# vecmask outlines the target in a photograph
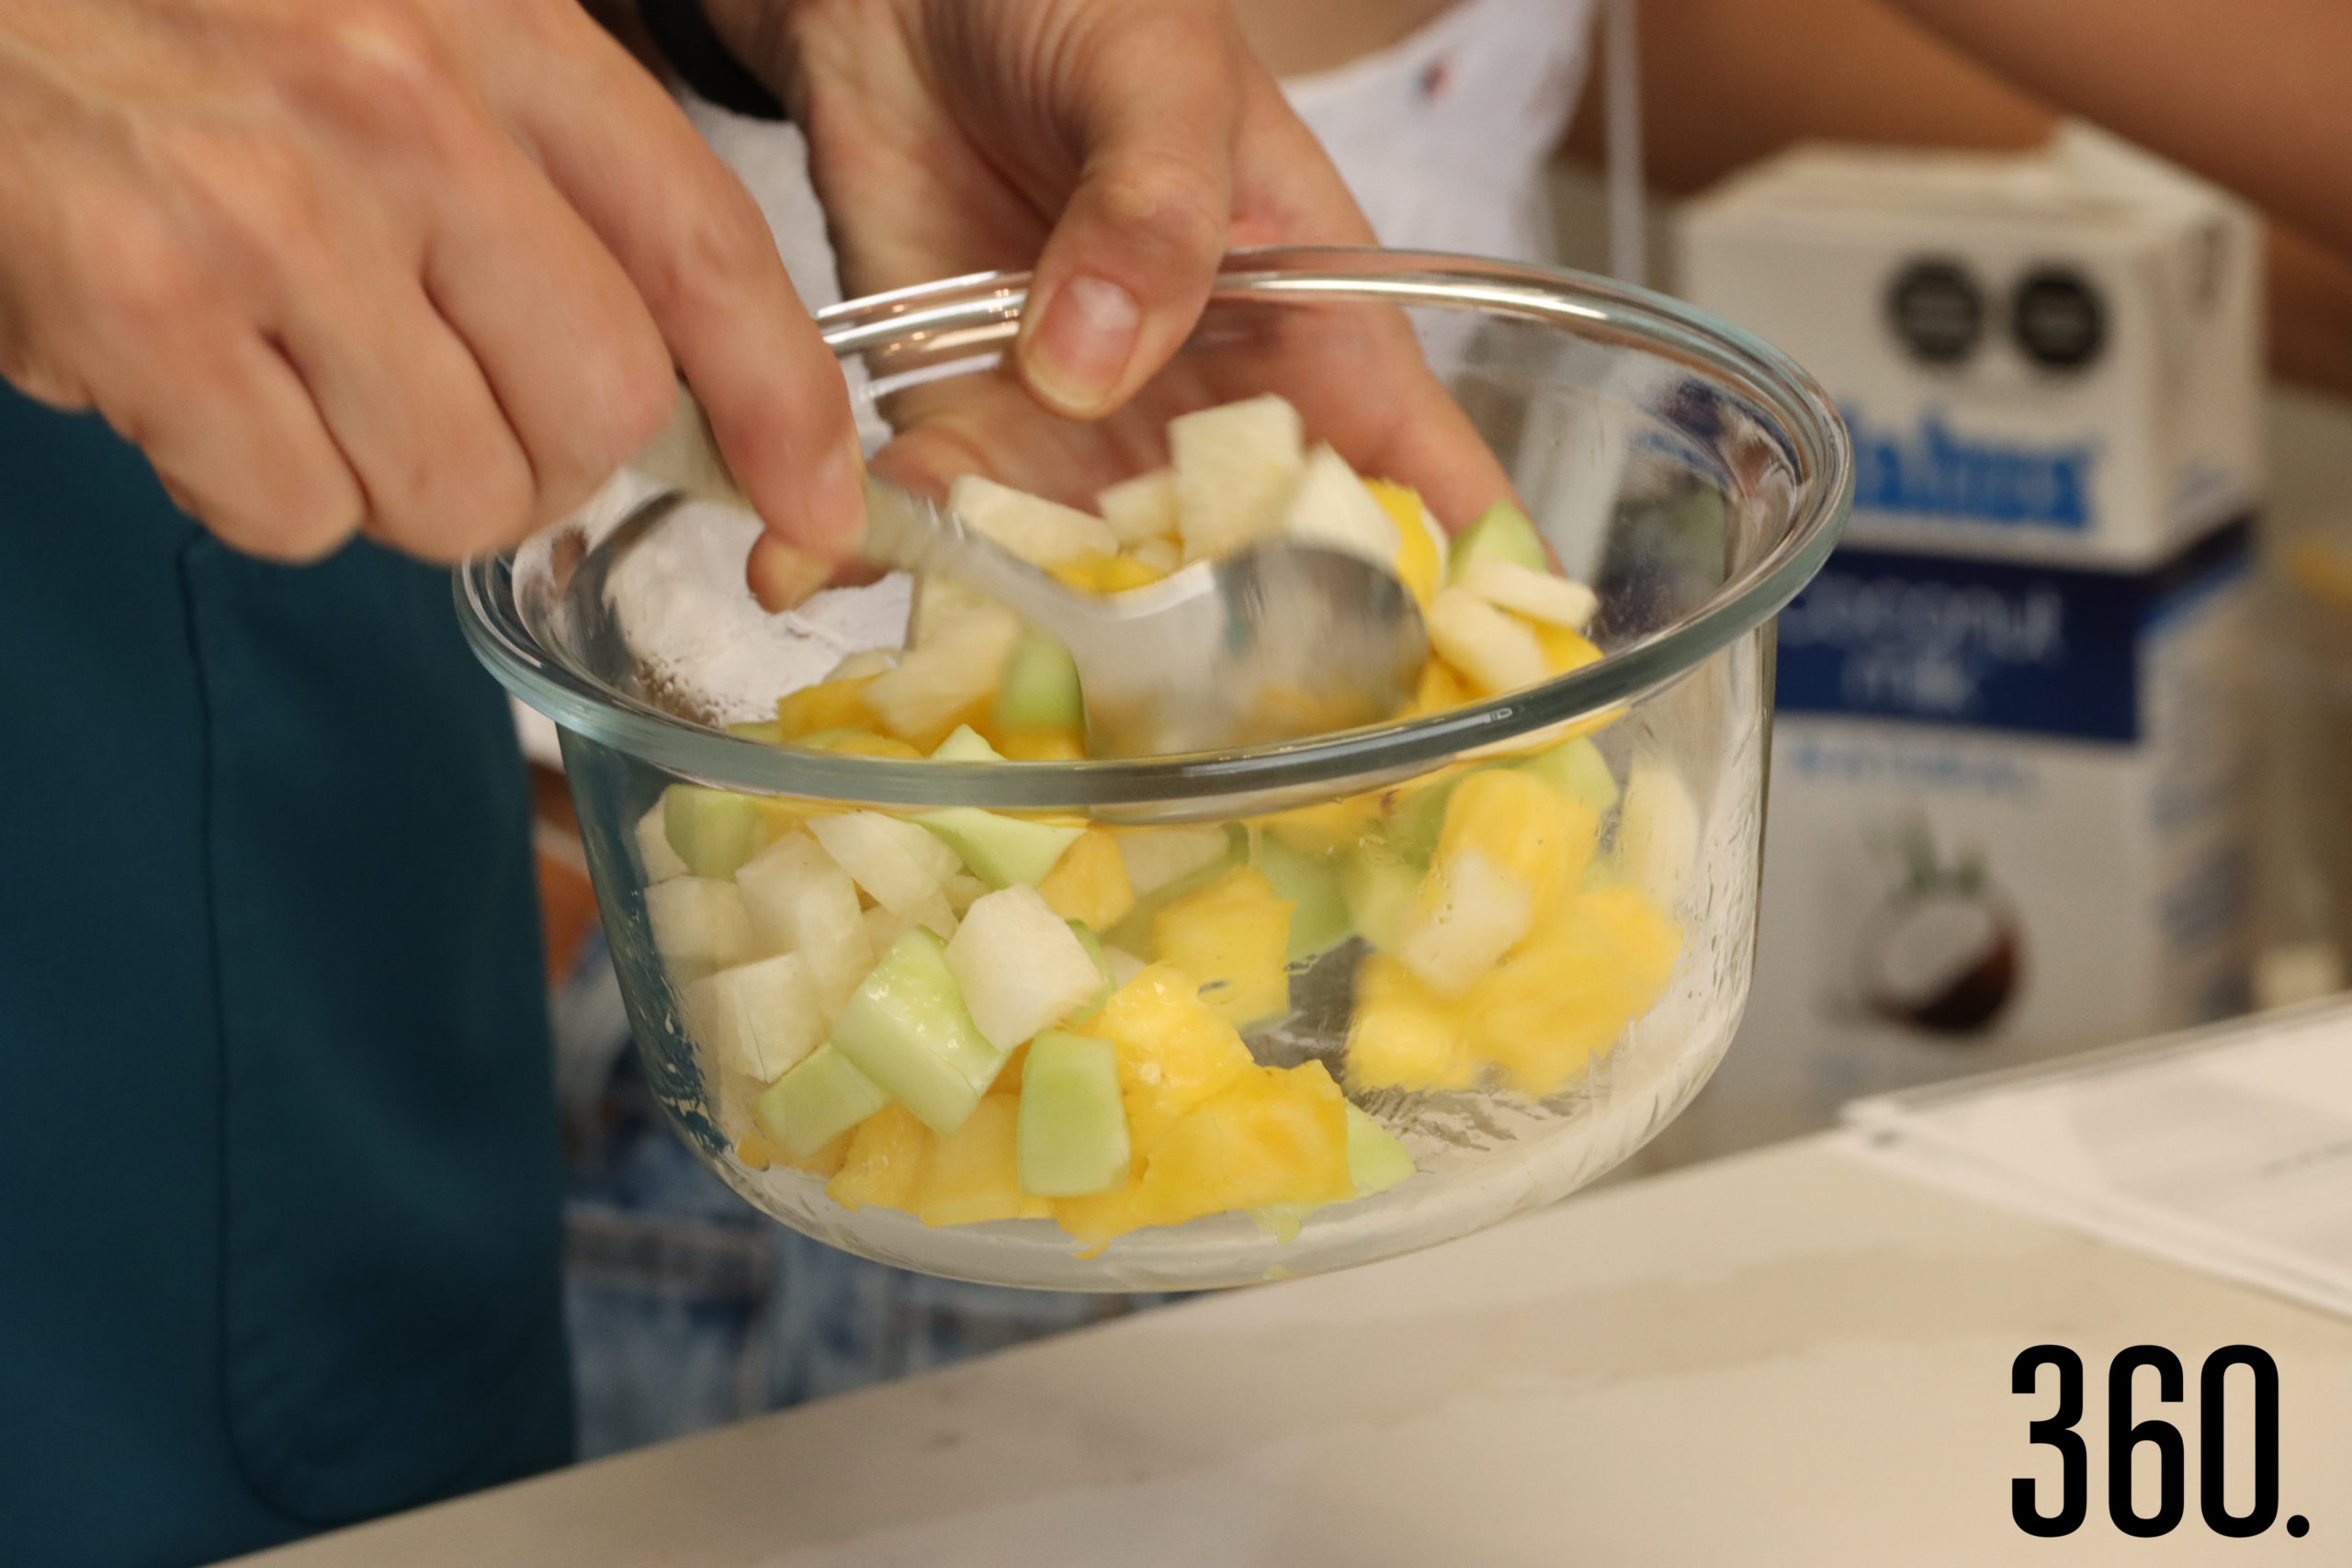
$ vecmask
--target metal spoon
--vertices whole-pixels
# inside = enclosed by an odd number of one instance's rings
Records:
[[[865,553],[879,564],[950,574],[998,600],[1066,644],[1080,673],[1091,750],[1100,756],[1135,756],[1216,750],[1308,736],[1379,721],[1396,714],[1411,696],[1429,651],[1426,629],[1415,600],[1394,576],[1357,556],[1272,539],[1214,561],[1195,562],[1155,584],[1107,596],[1073,591],[974,531],[952,512],[878,478],[867,478]]]

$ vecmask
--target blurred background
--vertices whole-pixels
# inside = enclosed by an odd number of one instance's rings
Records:
[[[1826,1126],[1849,1097],[2062,1054],[2337,991],[2352,946],[2352,267],[2228,195],[2024,96],[1870,0],[1240,0],[1242,22],[1392,245],[1500,254],[1611,275],[1690,299],[1791,352],[1837,397],[1858,437],[1858,511],[1839,557],[1783,619],[1761,949],[1747,1023],[1715,1081],[1632,1168],[1648,1171]],[[567,1303],[587,1458],[1154,1305],[1156,1298],[1069,1296],[961,1285],[869,1265],[783,1230],[734,1199],[662,1128],[635,1065],[549,731],[521,716],[537,775],[539,861],[569,1171]],[[689,102],[697,124],[759,197],[806,299],[839,299],[796,131]]]

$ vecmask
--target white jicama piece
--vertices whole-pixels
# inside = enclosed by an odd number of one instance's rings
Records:
[[[742,962],[753,953],[752,939],[746,908],[734,882],[681,875],[649,886],[643,892],[655,947],[676,976],[691,979]]]
[[[720,1063],[763,1083],[775,1081],[823,1042],[828,1025],[801,958],[786,954],[724,969],[687,987],[683,998],[689,1024],[698,1040],[716,1053]]]
[[[1489,558],[1471,563],[1455,586],[1496,606],[1537,621],[1581,632],[1589,624],[1598,607],[1597,594],[1587,585],[1544,572],[1535,571],[1513,562]]]
[[[1174,539],[1148,539],[1135,545],[1126,552],[1129,558],[1163,576],[1170,575],[1183,565],[1182,547]]]
[[[855,884],[805,829],[786,835],[738,870],[736,878],[759,952],[788,953],[798,955],[826,1021],[835,1017],[875,961],[876,951],[867,938]]]
[[[1124,987],[1148,967],[1146,961],[1121,948],[1104,944],[1102,950],[1104,964],[1110,973],[1112,986],[1115,988]]]
[[[1124,545],[1132,547],[1152,539],[1174,539],[1179,534],[1181,518],[1175,469],[1169,466],[1111,486],[1098,493],[1097,505],[1102,516]]]
[[[811,818],[808,829],[826,852],[869,897],[894,912],[904,912],[937,898],[944,904],[944,884],[964,868],[953,851],[918,825],[874,812],[854,812]]]
[[[1114,829],[1114,837],[1134,896],[1139,899],[1230,855],[1233,841],[1223,827],[1212,824]]]
[[[649,883],[659,883],[688,874],[689,868],[670,842],[667,834],[665,803],[658,801],[636,825],[635,837],[644,879]]]
[[[1277,395],[1267,395],[1179,416],[1167,425],[1176,474],[1185,559],[1216,558],[1277,529],[1304,464],[1302,423],[1295,408]]]
[[[1282,531],[1295,540],[1357,556],[1393,572],[1400,543],[1397,527],[1347,463],[1327,444],[1309,454],[1287,509]]]
[[[947,880],[943,888],[949,908],[960,918],[977,899],[986,895],[990,889],[986,882],[967,873],[959,873]]]
[[[926,621],[914,646],[893,669],[877,675],[864,690],[865,703],[895,734],[916,736],[935,732],[994,696],[1022,628],[1018,617],[1001,606],[983,600],[952,620],[937,626]]]
[[[1006,1052],[1071,1015],[1100,994],[1103,977],[1074,932],[1031,886],[1015,885],[976,900],[944,955],[976,1027],[991,1045]]]
[[[875,953],[885,953],[908,931],[920,926],[930,930],[944,941],[953,939],[960,922],[943,892],[896,912],[881,904],[864,911],[862,918]]]
[[[1641,757],[1631,763],[1618,829],[1620,851],[1627,879],[1662,911],[1674,909],[1699,858],[1700,824],[1697,809],[1687,786],[1672,767],[1652,757]]]
[[[895,667],[899,658],[898,651],[889,649],[869,649],[847,655],[829,671],[825,678],[827,682],[855,679],[880,674]]]
[[[1025,561],[1040,567],[1051,567],[1089,553],[1114,554],[1120,548],[1120,537],[1107,523],[1088,513],[1004,485],[976,474],[956,478],[948,491],[948,506],[974,530]]]
[[[1464,588],[1447,588],[1435,598],[1425,619],[1431,648],[1484,694],[1498,694],[1539,682],[1547,675],[1542,647],[1532,629]]]
[[[1531,929],[1533,912],[1531,888],[1502,872],[1476,849],[1462,849],[1434,867],[1398,920],[1395,941],[1395,956],[1421,981],[1444,996],[1461,995]]]

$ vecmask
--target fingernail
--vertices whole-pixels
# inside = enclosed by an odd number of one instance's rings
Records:
[[[810,476],[804,494],[813,543],[832,547],[825,553],[837,556],[853,548],[863,524],[863,454],[854,437],[822,457]]]
[[[773,534],[763,534],[753,543],[746,565],[747,582],[761,607],[772,614],[794,607],[825,586],[833,570],[831,563],[795,547]]]
[[[1065,412],[1080,414],[1099,412],[1128,363],[1137,338],[1141,313],[1134,298],[1124,288],[1097,277],[1079,276],[1067,281],[1047,301],[1045,316],[1036,332],[1027,367],[1031,381],[1041,395]]]

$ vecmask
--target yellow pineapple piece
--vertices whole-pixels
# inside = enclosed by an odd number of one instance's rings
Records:
[[[1219,1094],[1205,1101],[1168,1130],[1154,1147],[1138,1187],[1137,1207],[1148,1224],[1169,1224],[1227,1210],[1284,1203],[1317,1203],[1345,1201],[1354,1194],[1347,1160],[1346,1100],[1320,1062],[1283,1069],[1252,1066]]]
[[[1289,847],[1314,856],[1351,850],[1377,827],[1383,813],[1382,797],[1378,791],[1273,814],[1258,819],[1259,826]]]
[[[1579,879],[1597,845],[1598,814],[1524,772],[1491,768],[1470,773],[1453,789],[1430,866],[1398,920],[1391,950],[1420,981],[1445,996],[1459,996],[1528,933],[1562,892]]]
[[[1469,703],[1475,696],[1468,682],[1450,665],[1433,653],[1424,665],[1413,702],[1413,712],[1422,714],[1444,711]]]
[[[874,676],[825,681],[787,694],[776,702],[777,722],[783,739],[797,739],[807,735],[844,728],[871,728],[877,722],[864,695]]]
[[[755,1125],[739,1139],[734,1149],[735,1156],[740,1163],[753,1170],[765,1170],[772,1163],[783,1163],[786,1157],[780,1146],[774,1144],[767,1138],[763,1131]]]
[[[826,1191],[834,1201],[854,1211],[867,1205],[911,1211],[933,1134],[913,1115],[894,1100],[854,1128],[842,1169],[831,1179]]]
[[[1548,676],[1555,676],[1599,660],[1602,656],[1601,650],[1592,642],[1573,629],[1535,620],[1530,617],[1516,616],[1535,635]]]
[[[1153,956],[1197,980],[1203,998],[1238,1031],[1288,1010],[1287,950],[1293,901],[1282,898],[1262,871],[1243,865],[1160,909],[1152,919]]]
[[[1148,1224],[1140,1208],[1140,1179],[1132,1176],[1124,1186],[1105,1193],[1050,1200],[1053,1216],[1066,1232],[1084,1245],[1078,1256],[1092,1257],[1112,1240]]]
[[[1117,1049],[1118,1072],[1133,1149],[1139,1163],[1165,1130],[1192,1108],[1221,1090],[1252,1064],[1240,1035],[1199,997],[1196,981],[1167,964],[1151,964],[1114,993],[1100,1011],[1075,1032],[1111,1040]]]
[[[1556,1093],[1581,1074],[1663,993],[1673,974],[1683,939],[1671,921],[1632,886],[1621,884],[1567,896],[1528,939],[1475,985],[1464,1001],[1474,1052],[1501,1066],[1513,1088],[1532,1100]]]
[[[800,743],[808,748],[846,754],[904,759],[920,759],[926,754],[910,742],[866,728],[853,728],[836,730],[818,732],[800,738]]]
[[[774,1163],[829,1179],[839,1173],[846,1162],[847,1155],[854,1135],[854,1130],[842,1134],[805,1159],[796,1161],[779,1145],[772,1145]]]
[[[1096,931],[1108,931],[1135,906],[1135,895],[1114,839],[1100,828],[1089,829],[1072,842],[1036,887],[1049,908],[1064,919],[1080,920]]]
[[[1424,520],[1424,507],[1416,491],[1388,479],[1365,479],[1364,486],[1396,526],[1400,545],[1391,569],[1426,612],[1439,589],[1443,565],[1441,549]]]
[[[1367,956],[1358,975],[1354,1010],[1347,1043],[1346,1075],[1354,1089],[1454,1089],[1472,1088],[1478,1078],[1480,1064],[1473,1055],[1463,1010],[1419,982],[1401,963],[1385,953]]]
[[[1049,574],[1067,585],[1080,591],[1103,594],[1114,593],[1146,586],[1159,581],[1166,574],[1131,555],[1089,551],[1048,568]]]
[[[754,796],[754,807],[759,816],[763,846],[772,843],[816,816],[839,814],[844,808],[831,802],[793,797]]]
[[[1075,728],[1025,727],[1003,730],[991,739],[1001,755],[1010,761],[1055,761],[1084,760],[1088,755],[1082,731]]]
[[[1023,1072],[1029,1047],[1025,1041],[1011,1053],[990,1086],[989,1093],[1018,1096],[1023,1080]]]
[[[1024,1217],[1050,1217],[1051,1201],[1024,1195],[1019,1188],[1017,1158],[1017,1097],[990,1092],[955,1133],[935,1142],[923,1164],[915,1196],[914,1211],[925,1225],[941,1226]]]

